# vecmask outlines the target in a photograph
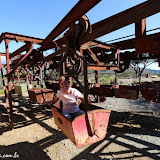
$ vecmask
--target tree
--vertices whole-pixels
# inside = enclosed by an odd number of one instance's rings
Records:
[[[130,66],[134,69],[135,73],[135,78],[139,78],[139,84],[141,82],[141,78],[142,74],[146,67],[147,67],[152,64],[156,62],[156,59],[144,59],[142,60],[133,60],[130,62]]]

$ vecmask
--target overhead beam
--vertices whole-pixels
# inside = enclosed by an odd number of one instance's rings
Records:
[[[2,33],[0,37],[0,43],[3,41],[4,37],[4,33]]]
[[[105,49],[110,50],[111,47],[106,45],[98,44],[94,42],[91,42],[90,46],[91,45],[95,46]]]
[[[64,52],[66,52],[66,48],[61,48],[63,49],[60,49],[57,51],[51,54],[46,57],[44,57],[43,61],[47,61],[51,60],[56,56],[63,53]]]
[[[141,20],[145,18],[155,14],[159,12],[160,12],[160,5],[159,0],[150,0],[136,6],[119,13],[101,21],[97,23],[92,25],[93,32],[85,37],[84,38],[81,42],[81,44],[83,44],[87,42],[95,39],[109,33],[114,31],[131,24]]]
[[[91,54],[99,65],[101,64],[97,57],[96,56],[89,47],[88,50],[90,54]]]
[[[18,49],[16,51],[9,55],[9,57],[10,59],[17,55],[18,55],[24,51],[28,50],[30,47],[30,43],[28,43]]]
[[[42,51],[47,50],[54,48],[56,48],[62,45],[64,45],[64,38],[63,37],[55,41],[52,41],[50,44],[49,42],[45,48],[41,48]]]
[[[3,39],[12,40],[23,42],[30,42],[34,44],[39,44],[40,45],[43,41],[43,39],[32,37],[23,35],[17,34],[6,32],[4,34],[3,32],[0,38],[0,43]]]
[[[8,73],[9,75],[10,76],[11,76],[20,64],[31,54],[34,48],[32,43],[30,43],[30,48],[26,54],[22,57],[21,56],[18,60],[17,58],[17,62],[13,69]]]
[[[116,47],[120,48],[120,50],[130,49],[134,49],[135,47],[135,38],[131,39],[126,40],[113,43],[111,44],[118,46]]]
[[[49,44],[64,31],[74,22],[76,21],[83,15],[91,9],[98,3],[102,0],[88,0],[86,3],[86,0],[79,0],[79,1],[70,11],[59,23],[51,32],[45,39],[42,44],[41,49],[41,50],[45,50],[45,49],[47,46]]]
[[[6,53],[0,53],[0,56],[6,56]]]
[[[135,46],[136,50],[135,54],[149,53],[153,52],[154,53],[156,51],[160,51],[160,33],[152,35],[151,35],[144,38],[138,39],[140,40],[135,40]]]
[[[138,54],[150,52],[154,51],[155,52],[156,50],[160,50],[160,33],[154,33],[156,34],[147,35],[146,37],[139,39],[136,40],[135,38],[127,40],[114,43],[112,44],[118,46],[121,50],[132,49],[138,48],[137,49],[136,53]]]
[[[93,65],[87,65],[87,69],[90,70],[119,70],[119,66],[107,66]]]
[[[108,51],[109,50],[104,49],[106,48],[97,47],[93,47],[92,49],[91,47],[93,54],[94,52],[97,56],[97,52],[98,53],[104,52],[104,53]],[[84,51],[85,51],[85,50],[84,49]]]

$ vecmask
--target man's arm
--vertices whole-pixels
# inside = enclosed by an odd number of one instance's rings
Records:
[[[82,102],[83,103],[85,104],[85,102],[84,98],[81,97],[79,98]],[[90,98],[88,96],[88,103],[91,104],[92,102]]]
[[[50,101],[45,101],[43,98],[41,101],[43,106],[44,105],[52,105],[56,103],[59,99],[57,96],[52,100]]]

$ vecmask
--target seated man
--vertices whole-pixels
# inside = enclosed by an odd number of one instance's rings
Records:
[[[59,99],[61,99],[63,103],[62,114],[66,117],[70,119],[74,118],[84,113],[84,111],[80,110],[78,104],[78,99],[79,99],[83,102],[84,102],[84,98],[81,92],[80,93],[77,89],[70,87],[68,82],[66,81],[64,76],[61,76],[59,80],[59,84],[61,89],[60,92],[59,90],[55,98],[51,101],[44,101],[44,99],[42,105],[52,105],[56,103]],[[91,103],[90,98],[88,102]]]

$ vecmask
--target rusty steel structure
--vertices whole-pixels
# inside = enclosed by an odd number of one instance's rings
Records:
[[[2,65],[0,60],[0,64],[7,109],[10,116],[10,124],[12,129],[14,128],[13,119],[13,115],[11,95],[14,87],[14,79],[17,79],[20,84],[21,78],[25,78],[27,84],[36,79],[36,75],[43,86],[42,82],[43,78],[42,71],[46,69],[46,62],[49,62],[49,67],[54,70],[55,69],[59,74],[72,77],[79,83],[77,77],[81,71],[83,72],[84,80],[84,86],[82,86],[82,90],[84,91],[85,101],[87,105],[88,90],[87,71],[90,70],[95,70],[96,76],[96,87],[100,87],[98,75],[100,70],[113,70],[119,72],[125,71],[129,66],[130,61],[138,59],[142,60],[145,58],[156,58],[160,63],[160,56],[159,52],[160,48],[160,33],[158,33],[147,35],[146,26],[146,18],[160,12],[160,5],[159,0],[150,0],[128,9],[94,24],[90,24],[89,18],[85,14],[102,0],[91,0],[87,4],[85,0],[80,0],[49,34],[45,39],[38,38],[29,36],[5,32],[0,35],[0,43],[4,40],[6,52],[4,53],[0,52],[0,56],[6,56],[6,65]],[[121,41],[110,44],[96,40],[97,38],[110,33],[133,23],[135,24],[135,38]],[[11,41],[22,42],[25,44],[12,53],[9,52],[9,45]],[[54,49],[53,53],[45,57],[43,53],[50,49]],[[134,53],[127,51],[121,54],[121,50],[125,50],[128,49],[135,49]],[[56,39],[59,35],[65,31],[67,29],[62,38]],[[39,49],[34,49],[34,44],[40,45]],[[4,79],[5,75],[7,78],[7,85],[5,84]],[[143,53],[149,53],[147,57],[143,57]],[[6,74],[2,73],[5,68],[6,70]],[[102,93],[106,89],[102,87]],[[102,94],[97,91],[96,89],[97,94]]]

